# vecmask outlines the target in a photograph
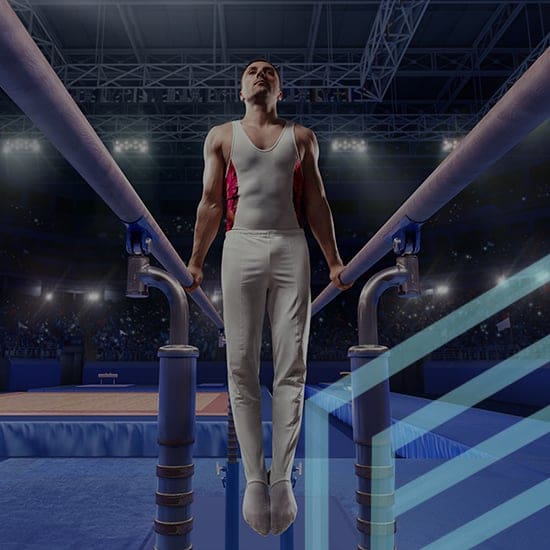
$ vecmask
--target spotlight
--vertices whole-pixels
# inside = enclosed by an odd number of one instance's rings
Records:
[[[41,148],[40,143],[37,139],[17,138],[15,139],[9,139],[4,141],[3,145],[2,150],[4,154],[21,154],[21,153],[25,154],[29,153],[32,154],[40,152]]]
[[[113,149],[115,153],[135,153],[144,154],[149,152],[149,145],[146,139],[116,139],[113,144]]]
[[[51,292],[49,292],[45,294],[45,300],[48,301],[52,301],[53,299],[53,293]]]
[[[449,290],[449,287],[446,285],[438,285],[436,288],[436,294],[443,295],[448,294]]]
[[[444,138],[443,142],[442,147],[443,152],[450,152],[456,149],[460,143],[460,139],[456,138]]]
[[[367,144],[366,140],[362,139],[352,138],[354,139],[344,139],[334,138],[331,145],[332,151],[348,153],[362,153],[366,152],[367,148]]]
[[[100,297],[100,294],[97,292],[90,292],[87,296],[88,301],[92,302],[96,302],[99,301]]]

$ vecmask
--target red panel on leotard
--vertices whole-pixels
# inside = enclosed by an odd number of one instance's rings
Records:
[[[225,179],[226,209],[226,231],[229,231],[233,226],[238,203],[238,181],[236,171],[231,160],[227,172]]]
[[[293,178],[293,201],[298,223],[302,229],[304,226],[304,199],[303,195],[304,191],[304,177],[302,172],[300,160],[296,160],[294,167]]]

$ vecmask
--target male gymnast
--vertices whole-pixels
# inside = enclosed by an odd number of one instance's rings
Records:
[[[255,531],[263,535],[283,533],[296,518],[297,507],[291,483],[292,468],[302,420],[311,306],[309,253],[303,227],[306,220],[322,250],[330,271],[330,280],[343,291],[354,284],[343,284],[339,277],[345,267],[337,249],[333,221],[318,166],[319,149],[315,134],[308,128],[279,119],[276,105],[282,98],[280,76],[276,67],[266,60],[257,59],[250,62],[242,72],[240,96],[246,110],[243,119],[213,127],[207,135],[204,146],[203,194],[198,206],[192,254],[187,267],[195,282],[186,290],[193,291],[203,280],[202,264],[219,228],[225,205],[226,231],[223,247],[221,274],[224,322],[226,334],[229,395],[247,483],[242,508],[244,519]],[[267,472],[264,459],[259,372],[262,330],[266,307],[271,325],[274,372],[272,403],[273,436],[271,470]]]

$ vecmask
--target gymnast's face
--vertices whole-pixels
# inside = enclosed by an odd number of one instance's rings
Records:
[[[270,63],[263,61],[257,61],[250,64],[245,70],[242,76],[240,96],[243,101],[249,101],[256,102],[263,101],[268,102],[272,100],[276,101],[282,99],[282,93],[280,89],[280,81],[276,69]]]

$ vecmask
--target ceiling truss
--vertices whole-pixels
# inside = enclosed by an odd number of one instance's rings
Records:
[[[462,4],[456,0],[379,0],[373,1],[335,0],[299,1],[312,7],[306,48],[271,49],[263,54],[277,64],[281,74],[286,103],[281,104],[281,112],[295,103],[293,119],[314,129],[322,142],[334,136],[364,136],[373,141],[437,141],[444,137],[466,133],[512,85],[549,44],[549,32],[534,49],[499,48],[495,45],[528,4],[546,4],[550,1],[528,2],[512,1],[486,2],[495,5],[494,11],[470,48],[409,48],[410,42],[429,4]],[[229,49],[227,41],[226,6],[255,4],[247,0],[158,0],[9,0],[11,4],[74,99],[88,115],[92,124],[104,139],[144,134],[153,142],[201,142],[211,126],[233,118],[240,105],[239,89],[242,66],[258,51]],[[135,7],[152,3],[166,5],[212,5],[213,41],[211,50],[148,50],[134,13]],[[318,32],[324,12],[329,30],[332,21],[331,6],[344,5],[378,5],[378,11],[364,49],[334,49],[330,40],[327,48],[316,47]],[[81,50],[62,49],[60,40],[48,26],[41,5],[97,5],[98,13],[95,49]],[[424,101],[395,97],[385,98],[387,90],[397,78],[446,77],[436,99],[427,97]],[[118,50],[103,48],[106,6],[116,6],[132,49]],[[489,101],[481,97],[469,101],[469,106],[459,99],[460,93],[471,80],[479,89],[482,78],[507,79]],[[39,132],[22,116],[2,116],[0,120],[2,137],[11,137],[22,132],[33,135]],[[102,114],[99,106],[120,105],[135,106],[135,114]],[[364,112],[353,112],[352,105],[369,105]],[[292,4],[291,0],[274,0],[271,5]],[[153,111],[139,108],[153,103]],[[188,105],[193,105],[194,113],[187,114]],[[448,113],[453,107],[462,114]]]
[[[405,115],[397,116],[393,114],[383,115],[344,115],[334,114],[300,115],[292,117],[296,122],[309,127],[315,132],[319,140],[327,142],[336,137],[366,137],[370,142],[407,141],[420,141],[429,142],[440,141],[445,137],[457,136],[472,123],[472,117],[467,115]],[[90,123],[105,142],[109,142],[117,138],[147,138],[151,143],[160,142],[192,142],[203,141],[209,129],[213,126],[231,120],[234,116],[212,115],[207,114],[130,116],[117,115],[93,115],[88,117]],[[30,137],[39,137],[40,133],[25,116],[5,116],[0,118],[0,134],[5,137],[13,137],[23,135]]]
[[[361,88],[365,90],[367,97],[377,102],[382,101],[396,73],[421,20],[431,0],[411,0],[407,1],[393,0],[382,0],[369,36],[360,65],[360,80]]]

